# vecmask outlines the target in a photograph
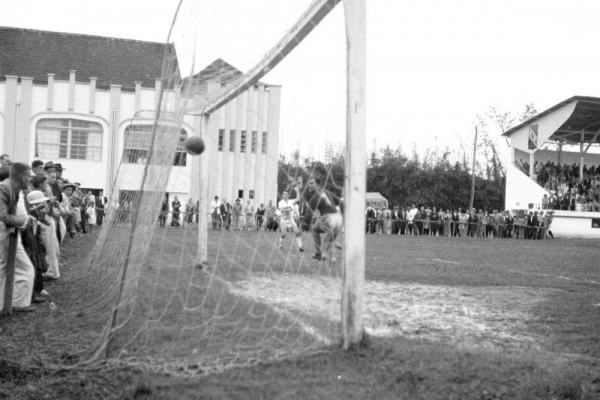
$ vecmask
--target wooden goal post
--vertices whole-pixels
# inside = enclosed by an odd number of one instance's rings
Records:
[[[342,330],[343,348],[347,349],[361,342],[364,336],[363,312],[364,306],[363,288],[364,284],[365,256],[364,215],[366,183],[366,0],[343,0],[345,10],[347,41],[347,125],[345,179],[345,229],[344,268],[342,298]],[[230,86],[224,88],[220,95],[202,109],[201,135],[206,133],[210,114],[229,102],[249,88],[285,58],[341,0],[315,0],[307,10],[287,33],[247,75]],[[207,154],[201,155],[199,176],[200,184],[199,225],[197,266],[207,263],[208,247],[207,249],[208,174]]]

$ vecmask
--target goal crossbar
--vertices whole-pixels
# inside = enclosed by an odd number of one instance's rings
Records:
[[[203,108],[201,114],[210,114],[226,104],[251,87],[285,58],[334,8],[341,0],[315,0],[302,15],[294,25],[274,47],[266,53],[264,57],[244,76],[239,80],[224,88],[218,97]]]

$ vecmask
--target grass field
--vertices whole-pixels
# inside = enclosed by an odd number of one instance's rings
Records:
[[[141,303],[149,305],[135,315],[148,316],[173,304],[173,294],[181,287],[194,287],[199,292],[185,297],[189,304],[205,302],[211,289],[199,283],[208,275],[217,276],[235,296],[218,299],[221,308],[235,298],[229,311],[218,315],[223,330],[211,333],[212,338],[228,334],[229,318],[238,319],[250,314],[268,322],[283,310],[288,314],[277,321],[284,324],[296,315],[308,315],[320,338],[304,334],[271,342],[291,343],[325,351],[188,379],[132,368],[53,370],[45,368],[48,359],[70,358],[96,341],[108,317],[102,307],[89,308],[90,298],[102,298],[103,285],[90,285],[91,276],[78,276],[82,255],[90,251],[96,236],[79,237],[65,246],[63,278],[47,286],[59,308],[53,312],[43,305],[37,313],[0,318],[0,398],[35,398],[248,399],[351,398],[406,399],[600,399],[600,244],[587,240],[527,241],[367,235],[366,300],[365,324],[370,335],[364,347],[345,352],[326,342],[337,338],[339,267],[311,261],[312,240],[305,235],[306,253],[298,253],[289,238],[282,252],[274,248],[277,233],[209,231],[210,267],[200,272],[187,269],[187,276],[175,267],[193,262],[193,250],[175,253],[173,249],[194,249],[195,238],[189,231],[165,229],[153,241],[150,261],[141,275],[140,286],[160,281]],[[170,347],[166,339],[181,331],[178,324],[201,327],[197,314],[178,313],[160,320],[169,329],[144,338],[144,347],[129,338],[120,345],[143,357],[153,352],[183,356],[187,347]],[[171,269],[158,268],[173,260]],[[260,333],[245,339],[258,341]],[[184,343],[194,338],[178,336]],[[257,321],[249,318],[245,328]],[[324,297],[325,290],[335,292]]]

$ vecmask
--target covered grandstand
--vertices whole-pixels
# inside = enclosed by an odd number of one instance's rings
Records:
[[[574,96],[550,108],[502,134],[508,138],[510,146],[510,161],[507,166],[506,195],[506,208],[515,211],[536,211],[549,207],[543,204],[545,194],[547,199],[561,197],[555,186],[565,180],[563,171],[567,170],[572,177],[570,185],[593,182],[600,171],[600,98],[579,96]],[[594,203],[595,188],[587,189],[588,193],[577,193],[573,198],[569,193],[571,205],[550,207],[556,211],[552,230],[560,237],[600,237],[600,213]],[[562,172],[559,176],[547,173],[548,169]],[[539,176],[542,170],[546,176]],[[553,185],[549,184],[552,179]]]

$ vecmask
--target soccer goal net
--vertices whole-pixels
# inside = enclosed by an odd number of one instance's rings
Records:
[[[82,296],[87,311],[96,314],[96,332],[87,336],[88,346],[77,358],[79,363],[123,363],[166,373],[186,375],[200,374],[330,349],[354,339],[343,332],[361,329],[360,273],[364,265],[364,132],[352,132],[364,103],[364,86],[352,86],[352,79],[360,80],[361,69],[348,71],[348,62],[364,40],[364,31],[350,29],[346,18],[364,19],[363,1],[319,0],[242,0],[190,2],[183,0],[176,14],[166,48],[161,80],[150,102],[143,99],[133,115],[117,115],[122,128],[114,139],[122,143],[122,152],[111,155],[112,171],[107,214],[89,263],[81,269],[81,285],[90,285],[89,292]],[[323,234],[320,248],[311,229],[319,213],[307,213],[314,191],[324,189],[333,194],[328,199],[342,198],[346,211],[343,230],[329,245]],[[201,136],[206,147],[199,157],[186,152],[187,138]],[[342,318],[342,309],[356,312]]]

